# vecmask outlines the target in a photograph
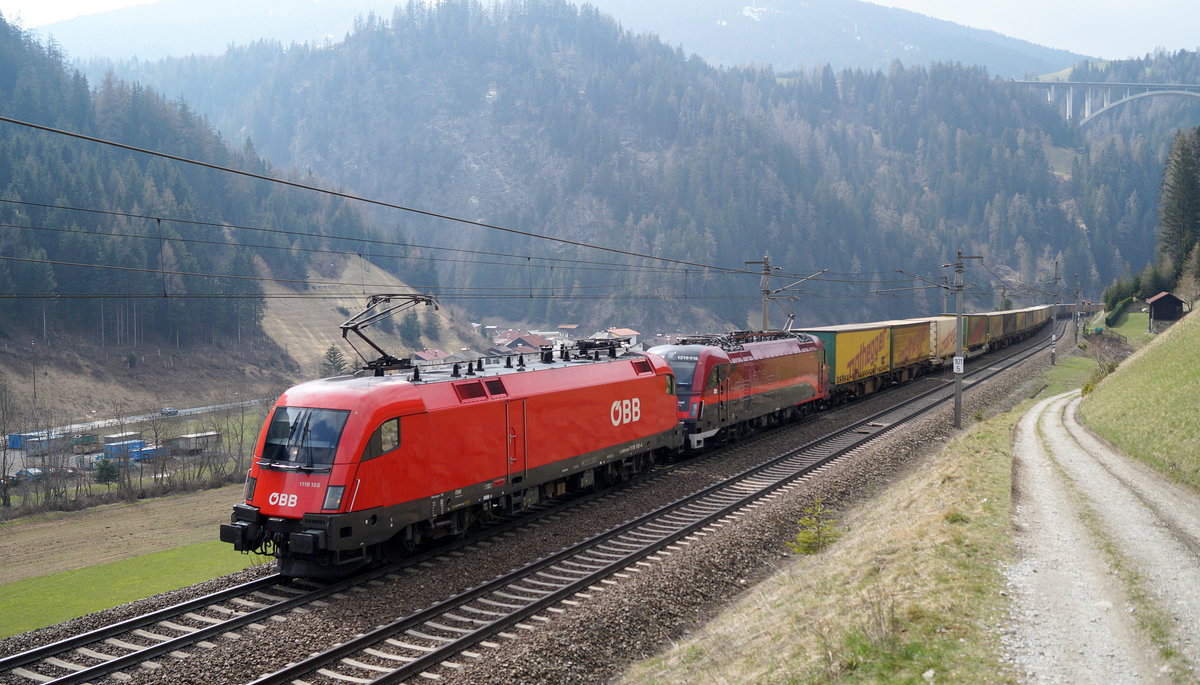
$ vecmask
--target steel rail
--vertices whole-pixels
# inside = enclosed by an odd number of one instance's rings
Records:
[[[232,598],[248,594],[282,581],[282,576],[275,574],[207,595],[108,625],[23,652],[0,658],[0,672],[7,671],[39,661],[47,657],[57,655],[79,647],[88,645],[199,609],[226,601]]]
[[[21,673],[21,669],[54,658],[65,661],[64,655],[74,650],[100,644],[117,637],[264,590],[289,581],[286,576],[274,574],[121,621],[28,650],[0,658],[0,672],[25,681],[63,685],[95,679],[207,639],[212,636],[233,630],[349,588],[399,571],[534,522],[546,516],[558,514],[610,495],[618,489],[607,489],[600,492],[573,495],[544,502],[522,512],[500,518],[479,535],[435,548],[409,557],[398,563],[387,565],[358,574],[336,583],[251,612],[234,616],[221,623],[176,636],[170,639],[58,677],[32,672],[33,677]],[[645,478],[632,479],[626,485],[631,485],[662,474],[646,474]],[[682,466],[711,455],[702,456],[674,466]],[[62,665],[50,664],[53,668],[62,669]]]

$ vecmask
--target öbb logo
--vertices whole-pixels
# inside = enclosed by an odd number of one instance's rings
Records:
[[[612,403],[610,411],[610,419],[613,426],[617,426],[639,421],[641,416],[640,407],[640,398],[633,398],[631,399],[617,400]]]
[[[273,492],[269,496],[268,500],[271,505],[277,505],[283,507],[296,507],[298,498],[296,494],[292,494]]]

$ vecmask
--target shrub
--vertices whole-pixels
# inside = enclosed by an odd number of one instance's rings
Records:
[[[804,511],[805,515],[798,522],[800,528],[793,541],[788,543],[788,547],[795,553],[804,554],[814,554],[819,552],[835,542],[841,535],[832,516],[832,512],[822,505],[822,500],[818,499]]]

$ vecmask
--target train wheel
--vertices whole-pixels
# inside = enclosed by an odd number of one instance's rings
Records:
[[[379,551],[384,561],[391,562],[397,562],[412,554],[422,541],[423,537],[418,526],[414,525],[409,525],[400,533],[390,540],[380,545]]]

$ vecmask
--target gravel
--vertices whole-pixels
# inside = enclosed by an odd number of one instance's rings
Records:
[[[1200,504],[1195,495],[1115,451],[1076,421],[1077,393],[1068,393],[1041,402],[1022,420],[1016,440],[1015,528],[1020,559],[1006,574],[1014,602],[1011,623],[1004,636],[1006,657],[1029,682],[1139,682],[1171,674],[1186,679],[1200,659]],[[1180,655],[1168,660],[1150,640],[1147,630],[1139,624],[1139,614],[1161,615],[1167,628],[1164,646]],[[1143,593],[1144,601],[1130,598]]]

